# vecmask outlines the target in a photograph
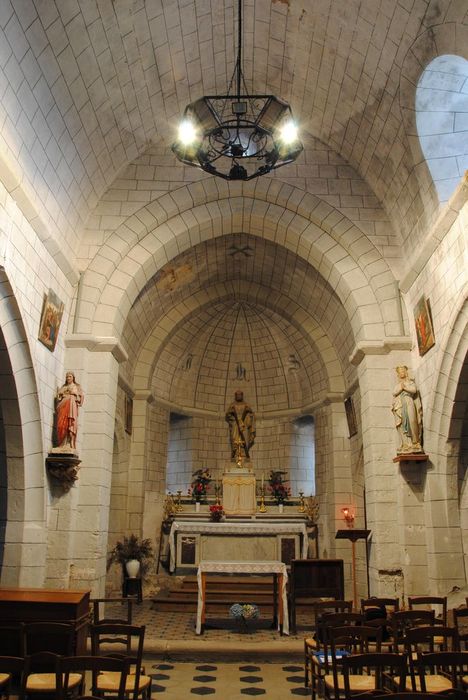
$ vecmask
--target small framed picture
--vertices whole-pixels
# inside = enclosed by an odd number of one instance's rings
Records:
[[[54,292],[49,289],[48,293],[44,295],[44,299],[40,321],[38,340],[53,353],[55,348],[63,314],[64,305]]]
[[[127,394],[125,394],[124,412],[125,430],[128,434],[132,433],[133,409],[133,399]]]
[[[431,348],[435,345],[435,338],[430,305],[430,301],[423,296],[418,302],[414,310],[414,317],[419,353],[421,357]]]
[[[349,438],[357,434],[357,425],[355,411],[353,402],[352,397],[348,397],[344,402],[345,410],[348,426],[349,434]]]

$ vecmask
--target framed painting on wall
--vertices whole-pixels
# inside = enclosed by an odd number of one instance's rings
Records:
[[[55,348],[63,314],[64,305],[54,292],[49,289],[48,293],[44,295],[43,305],[41,314],[38,338],[40,342],[52,352]]]
[[[346,399],[344,403],[346,416],[347,420],[349,433],[349,438],[357,434],[357,425],[355,411],[353,402],[351,396]]]
[[[430,301],[423,296],[418,302],[414,310],[414,317],[419,353],[422,356],[435,345],[435,338],[430,305]]]

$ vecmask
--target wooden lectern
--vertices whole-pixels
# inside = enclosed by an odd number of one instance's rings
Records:
[[[340,529],[336,532],[335,539],[347,539],[351,541],[352,545],[352,572],[353,594],[353,606],[356,611],[358,608],[357,588],[356,575],[356,563],[355,544],[360,539],[368,540],[367,539],[371,531],[366,529],[360,529],[348,528],[346,529]]]

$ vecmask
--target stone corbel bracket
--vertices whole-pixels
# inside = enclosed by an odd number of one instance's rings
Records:
[[[68,493],[73,485],[78,479],[78,472],[81,461],[76,453],[49,453],[45,461],[48,475],[52,478],[55,484],[59,485],[64,493]]]

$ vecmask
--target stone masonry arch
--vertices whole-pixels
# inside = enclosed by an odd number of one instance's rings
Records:
[[[46,549],[45,514],[45,497],[46,483],[43,454],[40,411],[35,374],[26,333],[19,308],[5,270],[0,267],[0,326],[7,350],[1,350],[7,355],[2,362],[2,385],[0,396],[5,433],[6,471],[6,486],[8,490],[7,519],[5,526],[5,545],[1,576],[1,583],[5,586],[38,586],[45,578]]]
[[[392,335],[402,335],[394,278],[386,262],[367,237],[343,215],[325,202],[292,186],[270,180],[250,187],[207,181],[185,186],[151,203],[132,216],[110,236],[91,263],[84,275],[78,311],[77,332],[108,336],[120,334],[128,312],[142,287],[168,261],[201,240],[240,231],[272,240],[284,246],[312,264],[334,288],[345,308],[354,330],[356,340],[373,340]]]

